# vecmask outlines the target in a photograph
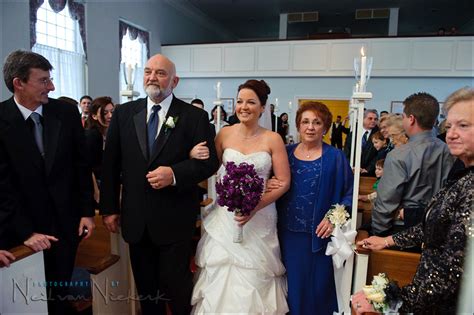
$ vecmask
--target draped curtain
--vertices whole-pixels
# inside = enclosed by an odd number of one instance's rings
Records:
[[[49,4],[55,13],[61,12],[67,4],[72,20],[78,21],[84,54],[87,60],[87,49],[85,27],[85,8],[83,4],[77,3],[73,0],[48,0]],[[30,49],[36,44],[36,33],[37,11],[39,7],[43,4],[45,0],[30,0]]]
[[[55,90],[49,93],[50,97],[57,98],[61,96],[67,96],[79,100],[84,95],[85,87],[84,55],[79,53],[62,50],[54,47],[38,44],[36,44],[32,50],[40,54],[50,61],[54,68],[51,72],[51,75],[54,79]]]
[[[146,54],[147,60],[150,56],[150,55],[149,32],[140,29],[123,21],[119,21],[119,39],[120,47],[119,64],[122,59],[121,53],[122,45],[122,40],[125,35],[126,35],[128,29],[130,39],[133,40],[137,39],[141,42],[139,43],[145,44],[146,50]]]

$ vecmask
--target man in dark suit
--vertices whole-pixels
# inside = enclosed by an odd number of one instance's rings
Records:
[[[0,248],[23,244],[36,251],[44,250],[45,274],[48,283],[58,283],[47,287],[51,298],[48,302],[49,314],[66,314],[68,306],[64,299],[68,293],[67,288],[58,284],[70,281],[80,234],[89,238],[94,228],[92,200],[92,175],[84,149],[85,141],[79,113],[75,106],[48,98],[48,93],[55,89],[50,75],[52,67],[48,60],[36,53],[24,51],[15,51],[8,56],[3,67],[4,81],[14,96],[0,104],[0,236]],[[88,233],[83,235],[83,228],[88,228]]]
[[[192,289],[192,277],[189,267],[191,252],[190,246],[196,219],[195,210],[199,202],[197,184],[212,175],[219,167],[213,138],[208,127],[207,113],[174,97],[172,91],[177,86],[179,79],[176,75],[175,65],[165,56],[158,54],[149,59],[144,69],[144,89],[149,97],[121,105],[115,111],[108,132],[104,156],[101,190],[101,212],[104,216],[104,224],[111,232],[117,232],[120,218],[123,236],[130,246],[130,256],[134,277],[141,300],[142,314],[165,314],[164,300],[169,301],[173,315],[189,314]],[[208,160],[189,159],[189,153],[194,146],[203,141],[207,142],[210,152]],[[122,194],[120,203],[120,187],[122,183]]]
[[[331,128],[331,138],[330,136],[331,141],[331,145],[339,149],[342,149],[342,134],[345,133],[347,134],[350,130],[344,126],[344,125],[346,121],[345,119],[343,123],[341,120],[341,116],[339,115],[338,115],[335,122],[332,123]]]
[[[360,142],[356,140],[356,144],[359,143],[362,145],[361,158],[361,171],[362,175],[369,176],[375,176],[375,162],[373,162],[377,155],[377,151],[373,145],[372,141],[372,137],[378,130],[377,121],[378,123],[378,112],[374,109],[368,109],[364,111],[363,126],[363,134],[362,138]],[[347,158],[350,159],[350,155],[352,143],[352,132],[350,132],[346,138],[344,149]],[[373,164],[373,169],[369,167]]]

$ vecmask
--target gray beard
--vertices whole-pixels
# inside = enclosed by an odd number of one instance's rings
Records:
[[[149,86],[145,88],[145,91],[149,98],[153,100],[158,99],[161,94],[162,94],[160,89],[152,86]]]

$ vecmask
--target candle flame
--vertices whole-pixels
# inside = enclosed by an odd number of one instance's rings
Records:
[[[361,47],[360,54],[361,52],[361,56],[365,56],[364,49],[364,47]]]

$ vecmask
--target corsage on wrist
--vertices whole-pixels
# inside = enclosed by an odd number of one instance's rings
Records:
[[[371,285],[367,285],[363,287],[363,291],[369,303],[373,306],[376,311],[381,313],[392,312],[396,312],[400,307],[402,303],[399,297],[400,295],[400,289],[395,281],[390,281],[384,273],[380,273],[374,276]]]

